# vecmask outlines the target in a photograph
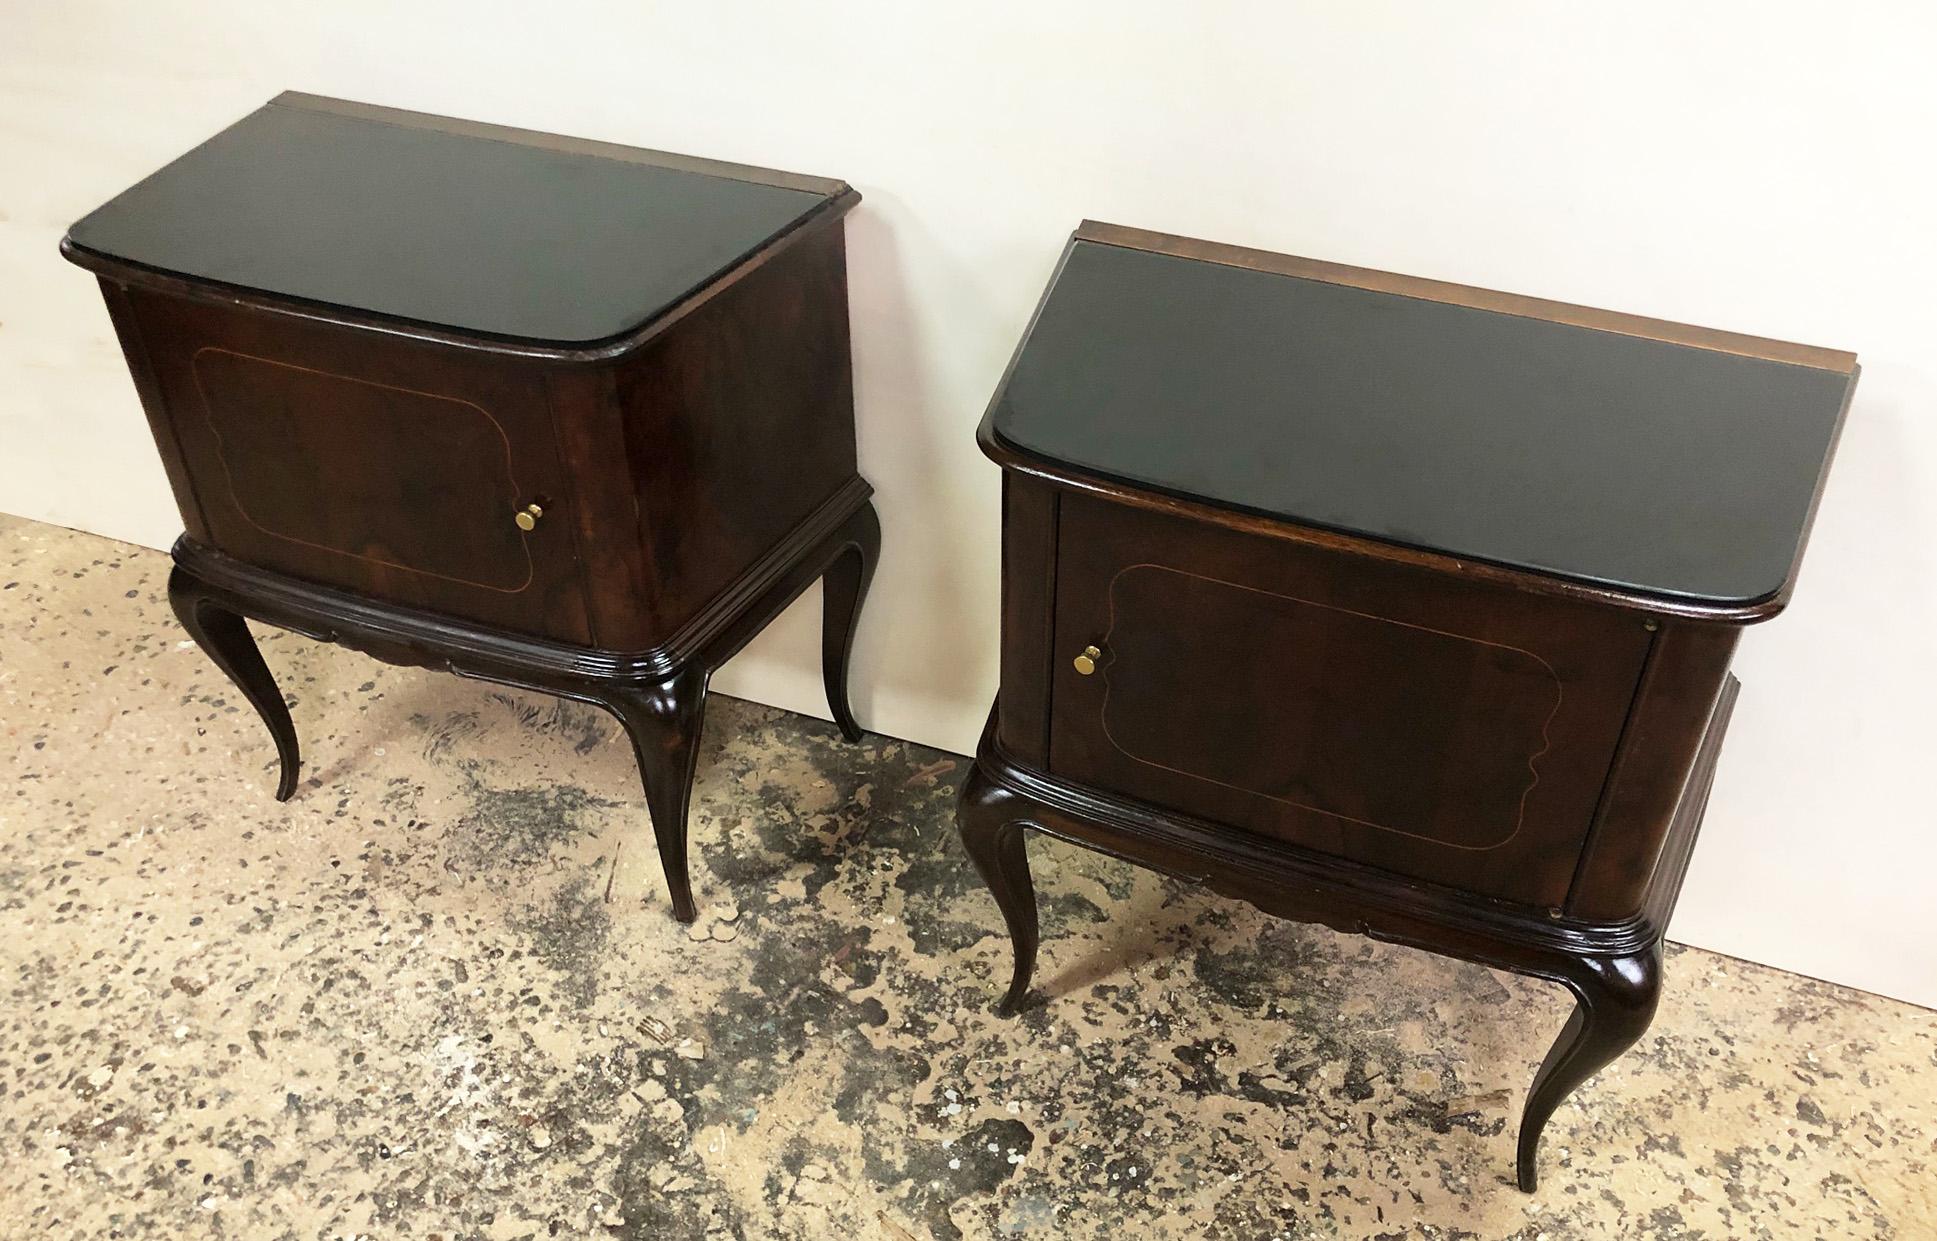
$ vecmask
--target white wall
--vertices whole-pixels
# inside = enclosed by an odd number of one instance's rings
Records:
[[[998,474],[974,449],[971,432],[1069,229],[1084,216],[1859,351],[1866,369],[1793,609],[1745,638],[1738,669],[1747,685],[1675,934],[1687,941],[1937,1006],[1937,953],[1926,924],[1937,851],[1931,768],[1937,741],[1936,428],[1936,226],[1928,167],[1937,120],[1929,61],[1937,30],[1924,5],[1661,2],[1598,10],[1544,3],[1245,5],[1154,3],[647,3],[514,5],[376,3],[144,5],[10,3],[0,23],[0,509],[164,547],[178,522],[93,283],[54,254],[67,222],[281,89],[290,88],[847,178],[867,199],[849,222],[863,467],[879,489],[888,549],[861,635],[859,710],[879,730],[963,751],[971,748],[995,684]],[[718,680],[719,689],[818,713],[814,603],[805,601]]]

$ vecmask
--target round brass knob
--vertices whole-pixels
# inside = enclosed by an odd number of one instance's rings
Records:
[[[1097,661],[1101,658],[1102,652],[1096,645],[1085,646],[1084,651],[1073,659],[1073,665],[1078,674],[1085,676],[1093,675],[1097,667]]]
[[[534,530],[539,520],[544,514],[543,508],[538,503],[531,503],[514,514],[514,522],[519,529],[528,532]]]

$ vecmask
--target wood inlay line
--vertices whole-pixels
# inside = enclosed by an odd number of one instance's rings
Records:
[[[526,560],[524,581],[514,587],[500,587],[307,540],[265,527],[251,514],[235,489],[233,470],[227,458],[223,437],[214,417],[214,404],[209,397],[198,364],[204,354],[217,353],[335,380],[445,402],[474,410],[494,428],[504,446],[506,476],[513,497],[523,494],[515,479],[515,463],[509,437],[502,424],[485,408],[467,399],[393,385],[263,357],[219,346],[203,346],[191,356],[189,371],[203,404],[204,419],[215,442],[216,454],[228,483],[229,498],[242,519],[266,536],[326,553],[501,594],[520,594],[531,586],[535,573],[528,539],[520,534],[519,543]]]

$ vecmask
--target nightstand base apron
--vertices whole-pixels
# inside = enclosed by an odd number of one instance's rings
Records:
[[[642,652],[598,651],[500,631],[319,585],[247,564],[183,536],[174,547],[168,596],[176,615],[202,650],[234,682],[266,723],[281,760],[277,800],[288,800],[295,793],[300,765],[299,743],[289,711],[243,618],[358,650],[387,663],[431,668],[589,703],[616,715],[633,743],[674,913],[684,923],[696,918],[687,862],[687,817],[709,678],[818,579],[823,582],[823,674],[831,712],[847,740],[862,736],[847,699],[847,670],[856,621],[878,557],[880,530],[865,484],[855,481],[665,646]]]

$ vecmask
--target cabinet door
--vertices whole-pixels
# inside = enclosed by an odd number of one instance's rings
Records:
[[[1637,616],[1241,533],[1069,495],[1059,525],[1050,764],[1060,776],[1232,827],[1397,872],[1515,901],[1557,906],[1563,901],[1652,637]],[[1091,645],[1101,650],[1088,676],[1074,658]]]
[[[444,612],[496,627],[577,642],[589,640],[566,491],[539,368],[480,352],[414,343],[382,333],[307,322],[293,318],[142,297],[141,325],[211,538],[220,549],[252,563],[408,606]],[[516,513],[534,503],[543,513],[529,532],[516,525]]]

